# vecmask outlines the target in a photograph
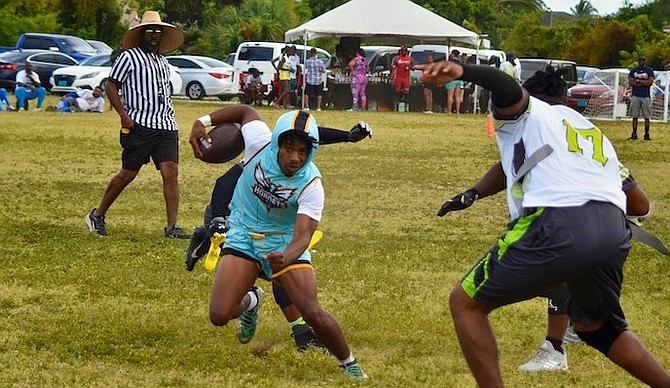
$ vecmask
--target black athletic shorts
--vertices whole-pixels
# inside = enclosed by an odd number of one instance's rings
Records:
[[[311,99],[311,97],[322,96],[323,94],[323,88],[322,84],[315,85],[307,84],[306,83],[305,94],[308,95]]]
[[[123,169],[134,171],[138,171],[145,164],[149,163],[152,158],[158,171],[160,162],[169,161],[179,162],[179,139],[177,131],[169,131],[155,130],[147,128],[136,123],[135,125],[129,132],[125,129],[121,129],[120,134],[120,143],[123,149],[122,154],[122,165]]]
[[[603,320],[611,322],[614,326],[625,329],[627,325],[619,300],[623,277],[622,268],[630,247],[631,234],[624,213],[614,204],[592,201],[581,206],[560,208],[542,208],[534,209],[511,223],[508,230],[462,280],[461,285],[466,294],[488,307],[497,307],[547,294],[564,282],[568,284],[570,297],[568,313],[572,321],[586,324]]]

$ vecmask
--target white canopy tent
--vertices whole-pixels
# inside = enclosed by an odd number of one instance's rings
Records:
[[[327,37],[335,38],[346,37],[352,37],[373,38],[380,43],[412,45],[420,42],[448,42],[452,40],[477,46],[481,43],[481,37],[476,33],[466,29],[408,0],[352,0],[303,24],[286,32],[285,37],[286,42],[302,40],[307,41],[313,39]]]
[[[303,40],[306,47],[309,40],[320,38],[331,38],[354,37],[373,39],[379,43],[410,46],[416,43],[429,42],[451,46],[452,41],[473,45],[479,50],[480,46],[489,42],[479,35],[408,0],[351,0],[305,23],[286,32],[285,37],[286,42]],[[475,98],[475,111],[477,103]]]

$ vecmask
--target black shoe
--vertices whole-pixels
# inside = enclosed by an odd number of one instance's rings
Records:
[[[85,221],[90,231],[95,233],[102,237],[107,235],[105,219],[104,215],[95,216],[94,213],[96,209],[95,208],[85,217]]]
[[[190,242],[185,255],[185,263],[187,271],[192,271],[196,263],[208,252],[210,239],[208,237],[206,228],[202,226],[196,226],[194,229]]]
[[[638,138],[637,133],[634,132],[634,134],[633,132],[628,140],[637,140]]]
[[[164,234],[166,238],[183,239],[189,239],[190,235],[186,234],[181,227],[180,228],[177,224],[173,225],[173,226],[164,228]]]
[[[648,133],[644,135],[644,140],[646,141],[650,141],[653,139],[651,139],[649,134]]]
[[[319,342],[314,333],[312,328],[306,324],[300,324],[292,327],[292,336],[296,344],[297,350],[301,352],[305,351],[310,347],[321,348],[325,348],[324,345]]]

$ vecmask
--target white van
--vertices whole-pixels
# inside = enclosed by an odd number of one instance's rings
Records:
[[[497,57],[501,63],[506,60],[506,56],[504,52],[499,50],[466,48],[467,47],[440,45],[413,45],[410,51],[410,54],[416,64],[422,64],[426,62],[426,58],[429,53],[433,55],[435,61],[445,60],[449,58],[449,53],[456,48],[461,54],[467,54],[468,56],[477,55],[479,62],[483,64],[487,63],[491,57]]]
[[[234,70],[234,79],[239,80],[240,74],[245,73],[251,68],[257,68],[262,74],[263,83],[271,85],[275,72],[277,63],[273,63],[273,60],[278,60],[281,54],[281,50],[288,45],[294,45],[290,44],[277,42],[243,42],[237,47],[233,64]],[[317,47],[317,58],[321,59],[325,64],[330,60],[330,54],[326,51]],[[305,45],[295,45],[297,54],[301,60],[302,65],[305,59]],[[311,50],[312,46],[307,46],[307,51]],[[237,81],[235,86],[240,87]]]

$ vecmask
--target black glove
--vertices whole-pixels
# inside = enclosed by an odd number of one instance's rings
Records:
[[[366,123],[361,121],[355,125],[349,132],[348,139],[349,142],[357,142],[364,139],[366,137],[372,137],[372,128]]]
[[[441,217],[445,215],[451,211],[456,211],[465,209],[471,206],[478,198],[479,194],[477,190],[472,188],[460,194],[459,194],[445,202],[437,213],[437,215]]]

